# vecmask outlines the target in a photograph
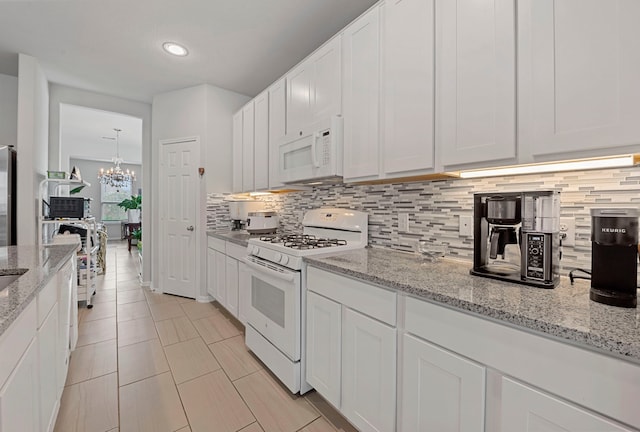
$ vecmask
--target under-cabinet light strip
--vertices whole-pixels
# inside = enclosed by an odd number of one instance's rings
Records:
[[[460,173],[460,178],[473,178],[528,174],[580,170],[597,169],[634,166],[634,155],[626,155],[615,157],[599,158],[559,162],[535,164],[496,168],[462,171]]]

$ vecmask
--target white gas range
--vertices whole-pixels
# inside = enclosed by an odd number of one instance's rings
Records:
[[[248,255],[245,260],[248,267],[251,281],[245,343],[293,393],[304,393],[312,388],[305,382],[305,340],[306,268],[303,257],[321,254],[334,253],[366,247],[368,240],[368,214],[354,210],[334,208],[323,208],[308,211],[303,218],[303,233],[295,234],[263,236],[249,240]]]

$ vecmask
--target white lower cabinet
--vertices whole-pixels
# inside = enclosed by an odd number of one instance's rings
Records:
[[[307,382],[312,386],[328,401],[336,407],[341,407],[341,366],[342,322],[341,318],[342,312],[342,305],[312,292],[307,292],[307,302],[306,375]]]
[[[400,420],[401,430],[411,431],[466,432],[480,432],[484,431],[485,383],[485,370],[483,366],[454,354],[412,335],[403,334],[402,388]],[[519,429],[504,429],[514,431]]]
[[[396,377],[396,329],[345,307],[343,326],[343,388],[342,412],[360,431],[395,431]]]
[[[57,379],[58,369],[55,359],[61,360],[57,354],[59,342],[58,332],[59,328],[58,303],[56,303],[51,310],[39,329],[37,334],[38,348],[38,359],[40,390],[40,430],[45,431],[53,430],[59,397],[58,390],[58,383]]]
[[[216,300],[217,294],[215,279],[215,255],[216,251],[212,248],[208,248],[207,251],[207,293]]]
[[[309,267],[307,275],[306,332],[306,381],[332,404],[359,430],[365,432],[390,432],[396,430],[396,315],[396,293],[316,268]]]
[[[38,341],[34,338],[0,391],[0,432],[37,432],[41,430],[40,423],[38,369]]]
[[[635,430],[625,428],[590,412],[549,395],[514,381],[503,376],[502,381],[501,428],[503,432],[511,431],[532,432],[554,432],[558,431],[577,432],[593,431],[604,432],[618,432]]]
[[[247,317],[248,307],[250,303],[250,286],[251,280],[248,271],[248,267],[243,261],[239,261],[238,264],[238,319],[245,327],[247,323]]]
[[[239,284],[238,265],[238,260],[226,255],[225,287],[226,289],[226,300],[225,307],[234,317],[238,317],[238,288]]]
[[[214,298],[221,304],[224,306],[227,304],[226,287],[226,255],[222,252],[218,251],[214,251],[214,284],[215,294]]]
[[[207,272],[207,292],[221,305],[244,324],[246,323],[246,305],[249,282],[246,275],[245,266],[242,260],[246,253],[246,247],[231,243],[221,239],[209,237],[208,241]],[[241,307],[240,302],[244,302]]]

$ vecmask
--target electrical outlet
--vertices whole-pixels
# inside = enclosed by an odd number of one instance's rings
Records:
[[[399,232],[409,232],[409,214],[407,213],[399,213],[398,218],[398,228]]]
[[[473,221],[472,216],[459,216],[459,235],[462,236],[473,236]]]
[[[563,246],[575,246],[575,218],[571,217],[560,217],[560,234]]]

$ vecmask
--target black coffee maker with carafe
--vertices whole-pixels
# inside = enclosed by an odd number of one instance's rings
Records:
[[[474,265],[470,272],[474,275],[510,281],[538,287],[549,288],[555,287],[559,281],[559,191],[533,191],[531,192],[485,193],[474,194]]]

